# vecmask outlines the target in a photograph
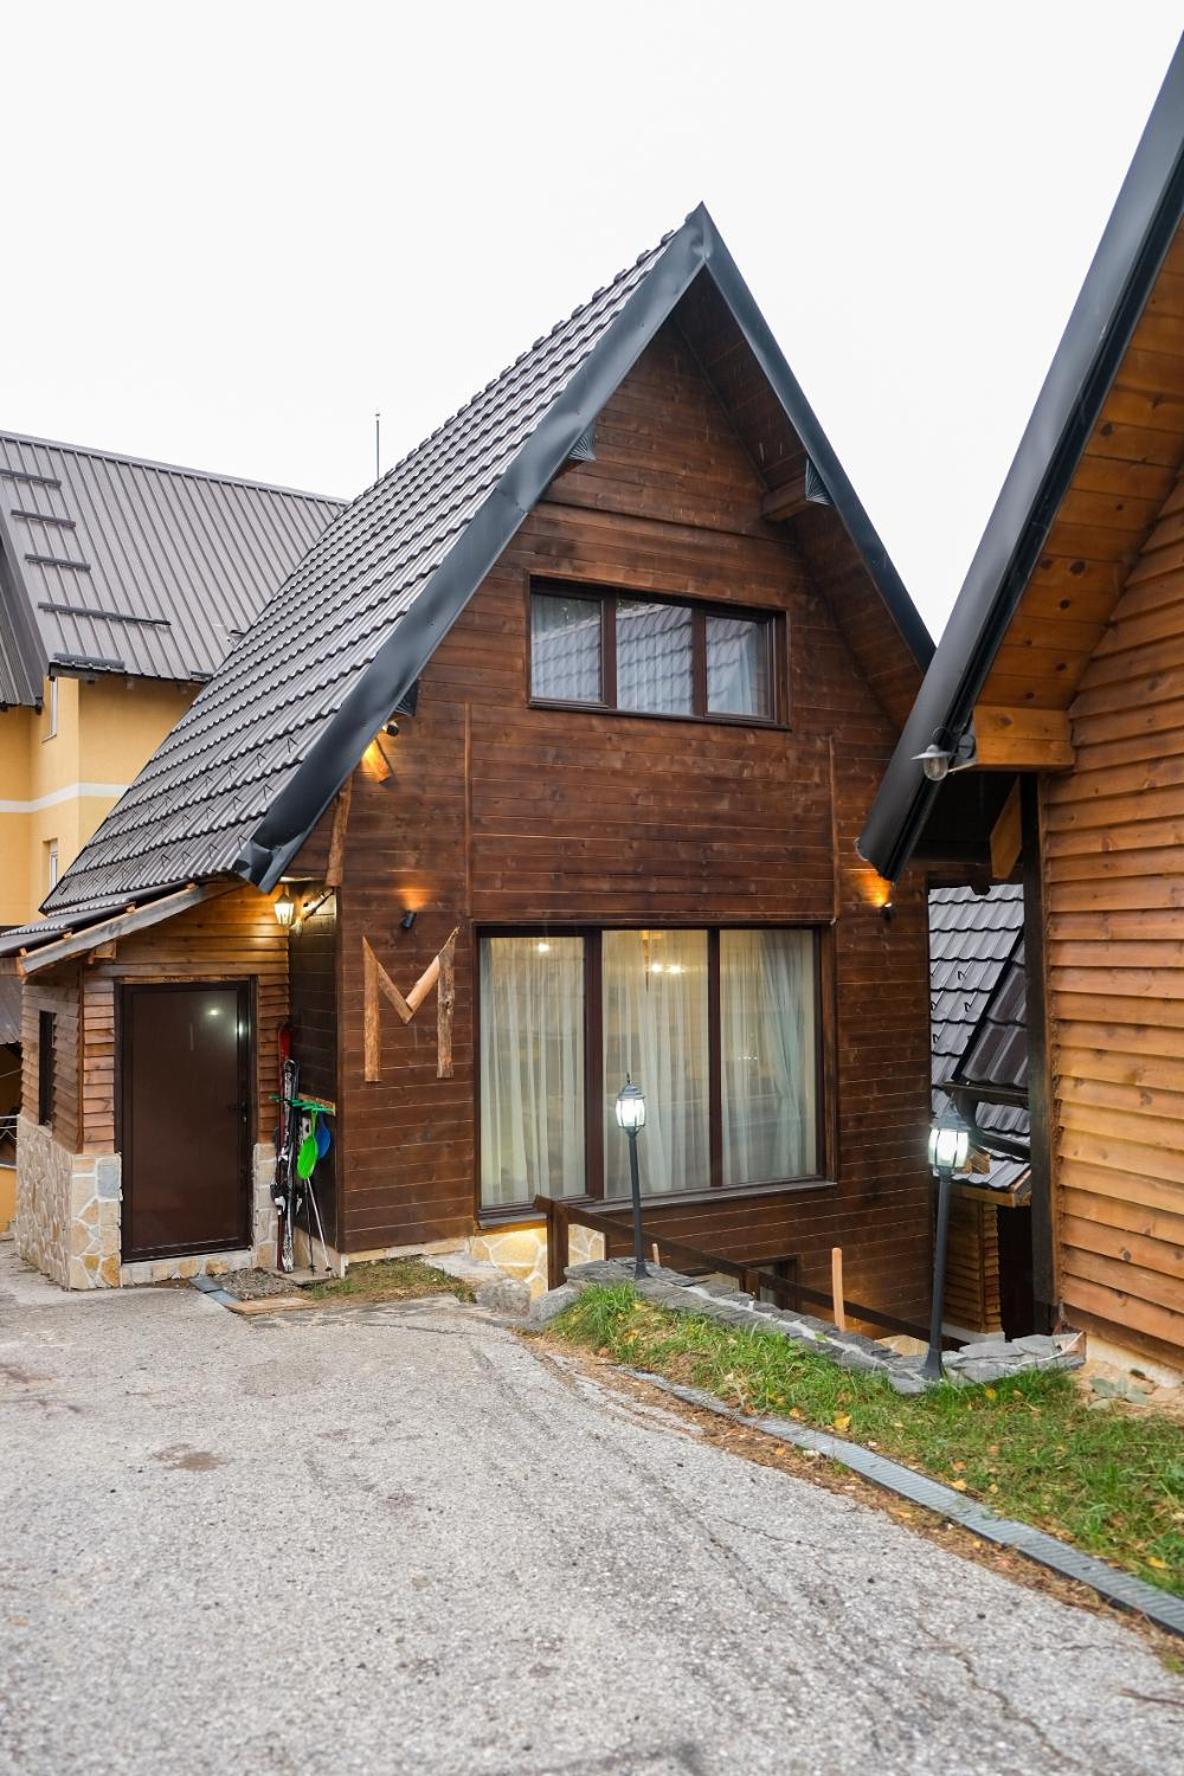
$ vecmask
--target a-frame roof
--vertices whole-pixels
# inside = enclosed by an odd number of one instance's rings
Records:
[[[801,477],[811,497],[794,531],[873,687],[901,721],[932,649],[929,637],[866,514],[704,207],[557,327],[340,515],[289,579],[99,829],[46,902],[47,911],[90,908],[227,871],[267,889],[278,880],[374,735],[398,708],[466,603],[647,345],[675,312],[771,491]]]
[[[0,705],[39,706],[47,671],[146,677],[183,682],[206,682],[236,641],[345,502],[281,487],[10,432],[0,432]]]
[[[1126,576],[1176,479],[1184,453],[1184,41],[1178,46],[1008,475],[859,840],[860,854],[891,880],[907,865],[939,803],[942,822],[968,832],[999,811],[980,773],[953,773],[941,785],[927,780],[917,757],[932,743],[952,752],[973,724],[975,706],[1066,710],[1118,599]]]

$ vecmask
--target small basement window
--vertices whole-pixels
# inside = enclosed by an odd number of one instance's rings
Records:
[[[779,720],[776,639],[780,618],[772,613],[743,612],[685,601],[550,584],[536,584],[531,593],[531,701],[544,704],[608,709],[642,715],[768,723]]]
[[[53,1111],[55,1057],[55,1035],[56,1017],[53,1012],[41,1010],[38,1019],[38,1123],[46,1127],[52,1123]]]

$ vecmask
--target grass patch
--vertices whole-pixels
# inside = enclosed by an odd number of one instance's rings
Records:
[[[473,1299],[473,1292],[464,1281],[452,1277],[416,1258],[383,1260],[352,1266],[343,1278],[311,1285],[305,1290],[308,1295],[317,1300],[406,1300],[448,1293],[468,1302]]]
[[[901,1397],[880,1376],[849,1374],[795,1342],[762,1328],[731,1329],[699,1315],[671,1312],[644,1301],[629,1284],[589,1288],[550,1328],[555,1335],[617,1361],[704,1389],[746,1412],[786,1416],[831,1431],[905,1462],[1004,1514],[1034,1524],[1167,1590],[1184,1594],[1184,1428],[1164,1415],[1118,1409],[1090,1410],[1067,1373],[1027,1374],[985,1389],[943,1385],[919,1397]]]

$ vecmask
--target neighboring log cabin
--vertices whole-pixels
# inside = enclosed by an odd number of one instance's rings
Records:
[[[926,907],[920,880],[894,896],[853,847],[931,651],[925,629],[706,212],[702,211],[565,321],[340,516],[247,634],[45,903],[49,925],[3,940],[24,985],[27,1067],[21,1133],[19,1248],[61,1281],[80,1287],[275,1259],[269,1196],[278,1024],[290,1018],[303,1089],[333,1102],[333,1147],[314,1177],[330,1260],[467,1246],[538,1285],[546,1272],[538,1197],[601,1209],[613,1241],[629,1180],[612,1104],[628,1073],[645,1088],[649,1113],[640,1145],[647,1224],[661,1237],[827,1289],[833,1246],[842,1247],[848,1297],[913,1322],[926,1314],[930,1257]]]
[[[1175,57],[993,515],[860,841],[861,852],[891,879],[912,859],[941,881],[1024,883],[1034,1289],[1045,1321],[1087,1326],[1098,1342],[1184,1369],[1184,583],[1184,48]]]

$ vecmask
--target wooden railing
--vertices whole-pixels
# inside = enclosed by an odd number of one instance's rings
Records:
[[[658,1247],[663,1262],[733,1277],[743,1291],[759,1298],[763,1291],[771,1296],[776,1307],[799,1311],[805,1303],[822,1308],[832,1320],[836,1319],[833,1294],[805,1286],[795,1277],[788,1277],[754,1264],[745,1264],[684,1244],[643,1223],[642,1232],[647,1248]],[[548,1288],[557,1288],[563,1283],[570,1260],[570,1227],[582,1226],[605,1236],[607,1253],[609,1235],[631,1247],[631,1228],[622,1209],[591,1208],[587,1204],[539,1195],[534,1198],[534,1207],[546,1215]],[[847,1317],[890,1332],[928,1341],[928,1329],[846,1298],[841,1305]]]

